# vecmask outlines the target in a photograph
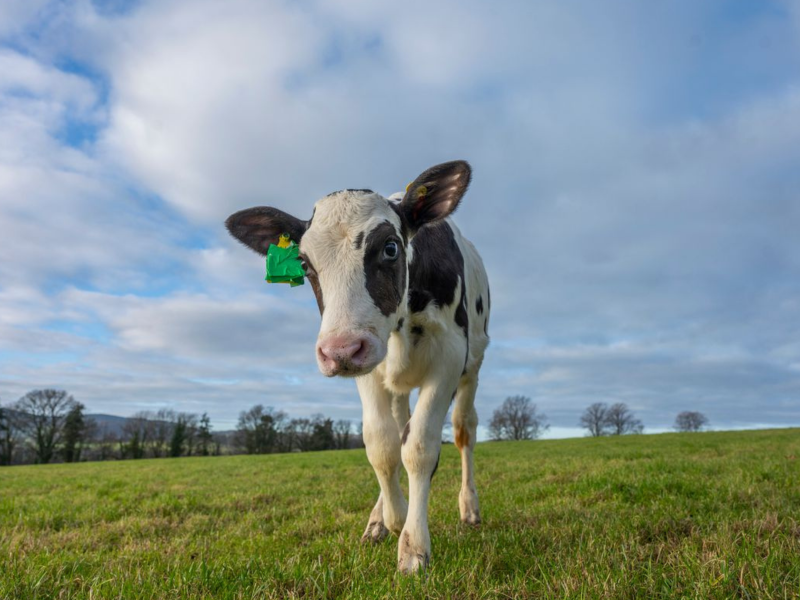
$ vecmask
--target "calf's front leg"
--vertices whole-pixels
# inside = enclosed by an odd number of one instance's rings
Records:
[[[357,385],[362,402],[363,418],[363,436],[368,458],[377,476],[381,491],[379,498],[371,513],[367,527],[362,537],[363,541],[379,541],[385,537],[389,531],[400,533],[406,519],[407,505],[399,482],[401,455],[400,433],[392,409],[392,394],[384,388],[379,378],[374,373],[357,378]]]
[[[409,509],[405,525],[400,535],[398,550],[398,568],[401,572],[410,573],[426,568],[430,560],[431,546],[428,525],[428,501],[432,477],[438,464],[441,447],[441,435],[443,423],[458,381],[458,373],[450,376],[433,377],[421,387],[418,403],[403,433],[401,454],[409,479]]]

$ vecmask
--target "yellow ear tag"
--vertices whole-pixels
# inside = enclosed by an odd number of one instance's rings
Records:
[[[417,201],[422,198],[427,194],[427,190],[426,186],[422,185],[415,190],[416,196]],[[405,191],[408,192],[414,182],[412,180],[406,187]]]
[[[290,236],[285,233],[280,235],[278,244],[276,245],[280,248],[289,248],[291,244]]]

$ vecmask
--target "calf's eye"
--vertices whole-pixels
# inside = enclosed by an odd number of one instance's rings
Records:
[[[398,257],[399,251],[397,242],[393,241],[388,241],[384,247],[383,253],[383,257],[388,260],[394,260]]]

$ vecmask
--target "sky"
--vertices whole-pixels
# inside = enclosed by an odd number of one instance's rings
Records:
[[[656,3],[636,0],[531,0],[418,2],[227,0],[95,1],[4,0],[0,5],[0,403],[10,403],[33,388],[65,388],[91,412],[124,415],[165,407],[208,415],[218,430],[234,426],[239,412],[259,402],[301,418],[314,413],[360,421],[360,405],[353,381],[322,377],[313,358],[319,318],[311,287],[268,286],[263,280],[263,260],[228,236],[222,224],[230,213],[255,205],[272,205],[307,219],[317,198],[340,188],[369,188],[389,196],[433,164],[463,158],[473,166],[473,182],[454,219],[483,256],[492,287],[491,342],[482,371],[476,406],[483,424],[508,395],[528,395],[549,418],[551,438],[580,434],[578,416],[591,402],[626,402],[650,432],[668,430],[680,410],[700,410],[716,429],[800,425],[800,5],[791,0],[674,0]]]

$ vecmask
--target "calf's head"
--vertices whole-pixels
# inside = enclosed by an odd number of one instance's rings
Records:
[[[277,244],[280,235],[286,233],[298,244],[308,279],[315,293],[322,319],[316,347],[316,357],[320,371],[327,376],[355,376],[368,373],[385,359],[389,336],[407,313],[408,269],[412,258],[409,240],[423,227],[445,218],[455,210],[470,181],[471,169],[465,161],[454,161],[429,168],[412,182],[400,202],[393,202],[370,190],[344,190],[330,194],[317,202],[311,219],[304,221],[272,207],[254,207],[234,214],[225,222],[229,232],[243,244],[265,256],[270,244]]]

